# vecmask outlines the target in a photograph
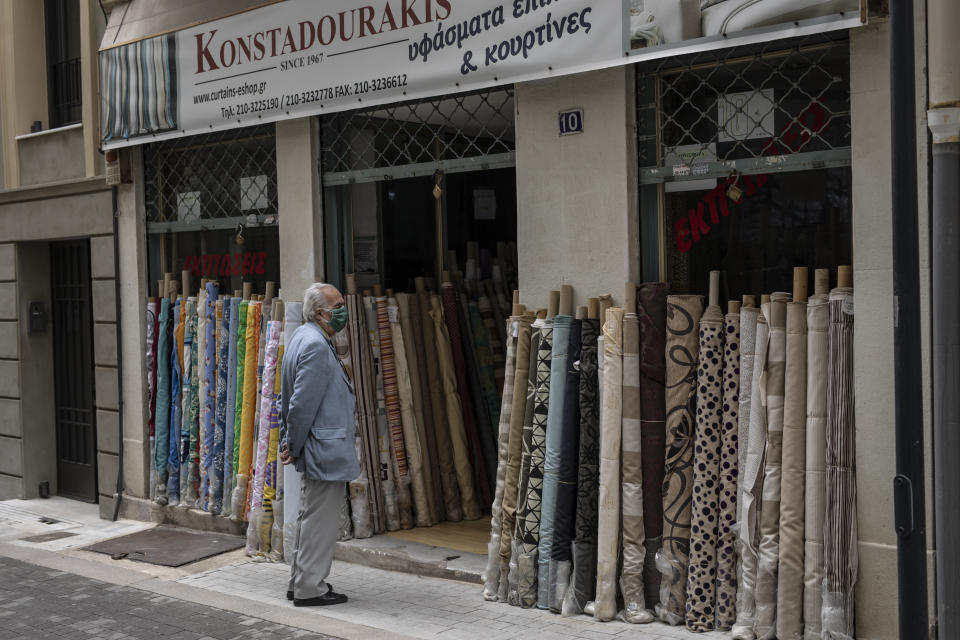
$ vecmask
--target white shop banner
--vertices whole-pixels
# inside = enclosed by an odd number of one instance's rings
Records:
[[[105,149],[222,129],[411,100],[622,65],[645,59],[859,25],[861,0],[375,0],[287,0],[186,29],[102,50],[100,64],[102,107],[101,131]]]

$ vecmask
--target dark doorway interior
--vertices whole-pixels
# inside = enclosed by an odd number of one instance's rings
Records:
[[[97,501],[96,432],[95,418],[92,314],[90,268],[90,246],[88,240],[77,240],[50,244],[52,302],[51,317],[54,352],[54,386],[57,447],[58,491],[60,495],[93,503]]]

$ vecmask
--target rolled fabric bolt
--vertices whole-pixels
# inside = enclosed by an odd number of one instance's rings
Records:
[[[391,434],[387,421],[387,413],[384,389],[378,318],[375,297],[364,297],[364,305],[368,335],[374,371],[375,401],[377,421],[378,463],[380,472],[387,531],[394,531],[401,528],[401,518],[397,493],[397,486],[391,452]]]
[[[157,383],[154,454],[154,464],[157,476],[153,478],[155,499],[158,504],[167,504],[167,491],[168,469],[171,390],[171,365],[172,311],[169,299],[165,297],[160,300],[157,357]]]

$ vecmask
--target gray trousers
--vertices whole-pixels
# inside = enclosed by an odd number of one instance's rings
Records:
[[[329,590],[325,581],[329,574],[339,533],[340,508],[345,496],[345,483],[311,480],[301,476],[300,508],[296,524],[295,545],[288,589],[294,591],[296,599],[306,599],[323,595]]]

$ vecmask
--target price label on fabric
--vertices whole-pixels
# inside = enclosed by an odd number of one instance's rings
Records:
[[[393,306],[388,306],[387,310],[388,312],[388,318],[391,323],[399,323],[399,315],[398,308]]]

